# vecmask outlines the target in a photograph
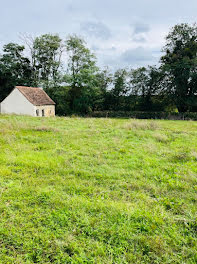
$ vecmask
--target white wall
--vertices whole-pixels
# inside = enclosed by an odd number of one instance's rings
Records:
[[[15,88],[7,98],[2,102],[0,107],[2,115],[3,114],[18,114],[35,116],[35,106],[29,102],[26,98],[19,90]]]

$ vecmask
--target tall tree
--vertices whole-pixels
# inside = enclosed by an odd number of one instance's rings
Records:
[[[197,79],[197,25],[181,24],[174,26],[166,38],[166,44],[163,50],[165,54],[161,59],[162,65],[166,76],[168,76],[167,80],[166,91],[170,94],[174,101],[177,107],[179,112],[183,112],[187,111],[196,106],[197,108],[197,87],[196,83]]]
[[[68,55],[68,65],[67,74],[65,75],[65,79],[66,83],[71,87],[69,92],[70,96],[70,108],[72,112],[86,113],[94,109],[94,102],[99,92],[98,84],[98,80],[96,76],[98,71],[98,67],[96,65],[96,58],[86,46],[85,41],[75,35],[73,36],[69,36],[66,41],[66,48]]]
[[[107,110],[110,108],[111,102],[111,95],[110,91],[113,80],[113,76],[110,72],[108,68],[107,67],[103,70],[100,70],[97,75],[97,80],[100,92],[100,96],[99,96],[97,101],[96,102],[96,109],[99,110]]]
[[[113,87],[111,91],[112,99],[112,108],[115,110],[123,110],[124,108],[124,101],[126,94],[127,96],[128,89],[127,80],[128,74],[126,70],[124,69],[119,69],[114,73],[113,82]]]
[[[29,59],[25,57],[23,53],[25,48],[25,47],[14,43],[10,43],[6,45],[5,45],[3,49],[3,54],[0,58],[0,100],[3,100],[9,93],[13,88],[16,85],[26,85],[28,86],[32,84],[32,76],[33,70],[30,64],[30,63]]]
[[[61,64],[61,58],[63,51],[63,47],[61,38],[56,34],[46,34],[36,38],[35,39],[33,43],[33,47],[31,49],[32,62],[32,66],[34,69],[35,74],[34,76],[34,80],[35,84],[40,85],[40,84],[46,88],[50,87],[51,82],[52,86],[56,85],[58,81],[59,75],[59,71]]]
[[[130,78],[129,83],[130,81],[130,94],[138,96],[140,96],[144,97],[145,95],[146,88],[147,84],[147,69],[144,67],[139,67],[141,68],[133,69],[131,70],[129,74]]]
[[[148,66],[147,68],[143,67],[133,70],[132,69],[129,75],[130,75],[130,95],[134,95],[136,99],[135,103],[138,104],[139,108],[138,110],[149,111],[154,110],[154,107],[153,102],[156,97],[157,96],[161,93],[162,75],[162,73],[160,69],[154,66]]]

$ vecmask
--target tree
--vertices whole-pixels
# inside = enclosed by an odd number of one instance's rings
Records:
[[[125,96],[127,96],[128,89],[127,80],[128,74],[126,70],[124,69],[119,69],[114,73],[113,82],[113,87],[111,91],[111,95],[112,97],[111,101],[113,110],[124,110]]]
[[[15,85],[25,85],[29,86],[32,84],[32,80],[33,70],[30,64],[30,63],[29,59],[25,57],[23,53],[25,48],[25,47],[14,43],[10,43],[6,45],[5,45],[3,49],[3,54],[0,58],[0,100],[2,100],[8,95]]]
[[[149,111],[155,110],[154,100],[161,94],[162,88],[162,80],[163,76],[161,70],[155,66],[148,66],[147,68],[143,67],[141,67],[137,69],[131,70],[130,75],[130,96],[135,96],[136,101],[135,99],[136,108],[138,104],[138,110]]]
[[[55,86],[57,84],[59,76],[59,69],[61,65],[61,58],[63,51],[62,41],[60,37],[56,34],[52,35],[53,34],[46,34],[36,38],[33,42],[33,47],[30,46],[31,50],[31,56],[32,66],[34,70],[35,76],[34,74],[34,79],[35,85],[41,85],[45,88],[47,88],[51,86]]]
[[[98,72],[98,68],[96,65],[96,58],[86,46],[86,43],[80,38],[75,35],[73,36],[69,36],[66,41],[66,48],[68,55],[68,66],[67,73],[64,79],[66,83],[71,87],[69,92],[70,96],[70,108],[72,112],[85,113],[92,111],[94,107],[94,103],[98,95],[99,91],[98,84],[98,80],[96,76]]]
[[[141,68],[133,69],[131,70],[129,75],[130,77],[130,94],[137,96],[137,95],[140,96],[144,97],[145,95],[146,88],[147,84],[147,69],[144,67],[139,67]]]
[[[196,107],[197,109],[197,44],[197,25],[179,24],[172,28],[172,29],[166,38],[166,44],[163,50],[165,54],[161,59],[162,66],[166,76],[169,77],[165,79],[167,79],[166,90],[174,101],[177,107],[179,112],[184,112]]]
[[[97,75],[97,80],[99,88],[100,93],[98,98],[96,102],[96,107],[94,107],[98,110],[107,110],[110,108],[111,102],[111,96],[110,89],[113,81],[113,77],[108,68],[103,69],[105,70],[100,70]]]

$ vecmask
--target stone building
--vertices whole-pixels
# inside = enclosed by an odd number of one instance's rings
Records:
[[[5,114],[16,114],[20,115],[41,116],[45,116],[49,117],[51,116],[55,116],[55,103],[46,93],[43,89],[39,88],[30,87],[22,86],[16,86],[8,96],[1,102],[0,107],[0,113]]]

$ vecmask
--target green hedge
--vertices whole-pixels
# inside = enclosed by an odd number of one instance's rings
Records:
[[[173,112],[175,113],[163,112],[134,112],[114,111],[95,111],[88,115],[90,117],[96,117],[101,118],[105,117],[116,118],[127,118],[146,119],[159,119],[178,120],[197,120],[197,113],[195,112],[181,113]]]

